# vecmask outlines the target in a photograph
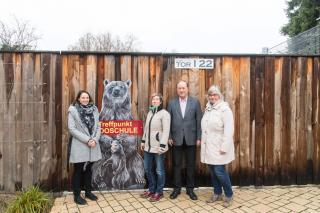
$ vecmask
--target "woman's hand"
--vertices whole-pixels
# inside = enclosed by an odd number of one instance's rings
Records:
[[[96,141],[92,139],[91,138],[88,142],[88,146],[93,148],[94,147],[96,146]]]
[[[143,152],[145,148],[145,143],[141,143],[140,148]]]

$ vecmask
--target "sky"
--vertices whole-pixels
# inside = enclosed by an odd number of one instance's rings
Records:
[[[0,20],[9,23],[13,23],[13,17],[27,21],[35,28],[37,33],[42,37],[38,44],[37,50],[67,50],[69,45],[74,44],[80,36],[88,32],[95,33],[110,32],[123,38],[127,35],[132,34],[139,40],[138,47],[142,52],[161,52],[166,53],[170,52],[183,53],[261,53],[263,47],[272,47],[288,39],[280,34],[280,29],[288,20],[285,15],[286,1],[282,0],[165,0],[158,1],[150,0],[54,0],[50,1],[42,0],[2,0],[1,7]]]

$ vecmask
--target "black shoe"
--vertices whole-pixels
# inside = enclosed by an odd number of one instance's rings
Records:
[[[74,202],[79,205],[83,205],[87,204],[86,200],[84,199],[79,195],[75,195],[74,198]]]
[[[85,192],[85,197],[93,201],[94,201],[98,200],[97,196],[96,196],[91,192]]]
[[[170,195],[170,199],[176,199],[180,193],[180,190],[176,189],[174,189],[172,193]]]
[[[190,199],[193,200],[197,200],[198,199],[196,194],[195,194],[193,190],[187,190],[187,195],[189,195]]]

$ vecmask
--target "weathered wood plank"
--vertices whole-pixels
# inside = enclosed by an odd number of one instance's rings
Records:
[[[60,186],[64,189],[69,189],[68,181],[67,164],[67,150],[66,152],[68,140],[69,135],[67,125],[68,108],[70,103],[71,95],[70,93],[71,87],[72,72],[71,67],[71,57],[68,55],[63,55],[61,60],[62,60],[62,74],[61,78],[62,84],[61,97],[61,109],[62,119],[61,123],[62,129],[61,152],[61,182],[62,186]]]
[[[131,80],[132,82],[132,72],[131,67],[132,69],[131,60],[131,56],[127,55],[123,56],[121,56],[120,59],[121,78],[122,81]],[[133,88],[131,84],[130,93],[131,94],[132,94]],[[132,103],[132,98],[131,100],[131,105]]]
[[[149,71],[148,73],[149,65],[149,58],[145,56],[139,56],[138,59],[138,107],[139,111],[138,112],[139,119],[141,119],[145,121],[148,111],[149,97],[149,90],[148,92],[149,84]]]
[[[282,124],[281,107],[281,83],[283,59],[283,57],[276,57],[275,61],[275,65],[274,90],[274,127],[273,125],[274,131],[274,151],[273,149],[274,154],[273,163],[275,165],[276,171],[275,171],[278,176],[276,181],[280,184],[281,176],[281,161],[280,163],[281,157],[281,128]]]
[[[40,64],[41,79],[38,81],[43,85],[39,85],[41,89],[41,100],[43,104],[39,105],[40,117],[41,125],[39,128],[42,133],[40,138],[41,150],[41,156],[40,163],[41,173],[39,177],[41,185],[43,188],[48,190],[52,189],[52,172],[56,162],[53,158],[52,148],[55,141],[53,139],[55,132],[55,128],[53,124],[54,123],[53,104],[54,91],[53,90],[54,86],[54,82],[52,82],[52,75],[54,75],[56,71],[55,69],[54,60],[52,65],[52,58],[55,55],[47,54],[41,54],[41,66]]]
[[[4,131],[5,133],[3,139],[4,140],[3,155],[4,159],[6,159],[4,163],[4,190],[10,192],[15,192],[15,185],[16,171],[15,167],[16,163],[15,152],[16,154],[15,148],[16,149],[15,137],[16,131],[15,126],[16,122],[15,115],[15,108],[16,104],[15,99],[16,92],[15,71],[16,66],[15,57],[15,53],[4,53],[4,67],[6,94],[6,99],[3,99],[6,107],[4,117]]]
[[[317,115],[318,113],[317,125],[315,127],[315,131],[317,131],[317,135],[318,141],[317,139],[318,146],[318,150],[317,159],[316,159],[318,163],[318,165],[319,165],[320,165],[320,61],[319,63],[320,59],[320,58],[317,58],[318,75],[318,108],[317,113],[318,111]],[[320,183],[320,176],[319,179],[317,179]],[[319,166],[318,167],[318,171],[319,171],[320,170]],[[319,172],[317,174],[318,176]]]
[[[163,57],[159,56],[157,56],[156,59],[155,69],[156,69],[155,73],[156,75],[155,80],[155,84],[156,92],[161,93],[163,95],[162,93],[164,84],[163,85],[164,79],[164,73],[162,69],[163,67]]]
[[[201,101],[199,97],[200,97],[200,93],[199,89],[201,82],[200,84],[199,77],[199,72],[201,71],[194,69],[190,69],[189,72],[189,83],[188,81],[189,87],[189,95],[194,97],[198,99],[199,99],[200,103]],[[174,73],[175,76],[174,81],[174,85],[178,85],[177,84],[181,78],[181,71],[179,70],[175,70]]]
[[[215,57],[214,66],[213,79],[213,83],[214,85],[218,85],[221,89],[222,85],[222,63],[223,61],[221,57],[217,57],[216,59]],[[212,83],[212,80],[211,81]]]
[[[5,135],[4,126],[5,126],[4,121],[5,121],[4,116],[6,110],[5,109],[5,103],[4,101],[0,103],[0,156],[1,154],[0,163],[0,190],[3,191],[4,189],[4,161],[5,159],[3,154],[4,154],[3,146],[4,147],[5,146],[4,141],[4,133]],[[5,82],[5,74],[4,76],[5,71],[4,64],[3,60],[4,54],[0,54],[0,99],[2,100],[6,100],[6,96],[5,91],[6,91]]]
[[[255,185],[263,185],[264,164],[265,154],[265,133],[264,129],[265,121],[264,119],[265,115],[263,100],[264,100],[264,88],[265,60],[263,57],[256,57],[255,72],[256,72],[255,79]]]
[[[138,57],[133,57],[131,66],[132,72],[132,89],[131,98],[132,108],[132,112],[134,119],[141,119],[138,115],[139,108],[138,107],[138,95],[139,97],[138,88]]]
[[[174,57],[169,57],[167,62],[168,70],[168,85],[167,83],[168,91],[168,101],[169,101],[175,97],[177,96],[176,90],[177,92],[176,86],[177,86],[175,82],[175,74],[176,69],[174,67]],[[190,74],[189,73],[187,70],[184,72],[188,73],[186,75]],[[188,82],[189,82],[189,80],[185,81]]]
[[[22,145],[23,143],[22,162],[22,187],[25,188],[33,184],[33,178],[34,156],[33,144],[34,142],[33,132],[34,126],[34,114],[33,109],[34,105],[33,101],[34,93],[33,95],[34,73],[34,54],[30,53],[24,53],[22,60],[22,82],[23,86],[22,99],[23,108],[22,112],[23,132],[23,138]]]
[[[76,56],[76,62],[75,67],[76,67],[75,71],[75,75],[79,78],[79,84],[77,90],[82,89],[80,90],[85,90],[87,87],[88,82],[87,81],[87,56],[85,55],[79,55],[81,56]]]
[[[293,120],[292,116],[292,112],[290,108],[292,99],[291,91],[292,83],[291,77],[294,76],[294,69],[291,70],[291,62],[290,58],[284,58],[282,68],[281,75],[282,73],[281,80],[282,78],[281,85],[281,116],[282,120],[281,131],[281,184],[286,185],[295,183],[296,174],[295,173],[295,167],[290,163],[294,163],[291,160],[291,144],[293,144],[292,138],[294,140],[291,136],[291,132],[295,131],[290,127],[295,128],[291,123]]]
[[[33,156],[34,160],[33,175],[33,184],[38,185],[40,184],[41,173],[42,165],[41,150],[43,146],[44,143],[48,141],[44,140],[43,141],[42,133],[46,130],[42,129],[44,123],[43,122],[43,116],[44,112],[43,108],[44,106],[42,98],[42,86],[43,88],[42,75],[43,73],[41,69],[41,55],[39,54],[35,54],[34,59],[34,71],[33,75],[34,79],[33,84],[33,111],[34,117],[32,122],[34,122],[33,131],[34,142],[33,143]]]
[[[232,103],[234,106],[234,112],[233,116],[234,116],[235,127],[234,136],[235,154],[236,158],[235,159],[232,163],[232,172],[234,175],[233,179],[234,183],[235,184],[239,185],[239,178],[240,160],[239,155],[240,157],[240,59],[239,57],[235,57],[233,58],[232,67],[232,86],[233,92]]]
[[[96,99],[96,103],[95,103],[99,110],[100,112],[102,105],[102,98],[104,91],[104,83],[103,83],[105,79],[104,78],[105,63],[104,56],[98,56],[97,59],[97,86]]]
[[[107,79],[111,81],[116,80],[115,75],[115,57],[111,55],[107,55],[109,56],[105,56],[105,79]]]
[[[264,163],[265,161],[264,168],[264,185],[273,185],[277,183],[277,178],[278,176],[277,171],[277,166],[274,162],[274,124],[275,98],[274,100],[275,94],[274,88],[275,86],[275,73],[274,69],[275,57],[265,57],[265,67],[264,90],[264,101],[263,106],[264,104],[265,117],[264,115],[265,123],[265,156]]]
[[[307,77],[306,88],[306,92],[305,113],[305,126],[307,147],[306,158],[307,156],[306,169],[306,183],[311,183],[313,178],[313,152],[314,146],[313,142],[312,125],[312,84],[313,64],[313,59],[310,57],[308,57],[306,63],[306,71]]]
[[[156,92],[156,66],[155,61],[156,63],[155,59],[156,61],[155,57],[149,57],[149,86],[148,90],[150,91],[150,94],[152,94]]]
[[[306,179],[307,173],[306,175],[307,161],[307,145],[306,124],[307,126],[306,119],[306,112],[305,107],[306,109],[307,95],[307,66],[306,62],[307,62],[305,57],[298,57],[297,84],[297,148],[296,152],[297,172],[297,184],[304,184],[308,181]]]
[[[312,156],[313,164],[313,183],[317,184],[320,183],[320,123],[319,125],[320,119],[320,111],[319,113],[320,107],[320,61],[318,57],[317,57],[313,59],[313,64],[312,85],[312,124],[313,146],[313,158]]]
[[[164,104],[165,107],[167,107],[169,100],[169,90],[168,92],[169,88],[168,89],[169,85],[169,71],[170,73],[169,69],[170,69],[169,61],[168,57],[163,57],[163,62],[162,66],[163,74],[163,81],[166,85],[167,86],[163,86],[162,92]]]
[[[14,73],[15,79],[15,104],[15,119],[16,123],[15,130],[16,128],[15,138],[16,154],[15,152],[16,161],[16,165],[14,165],[16,171],[15,180],[15,190],[21,190],[22,186],[22,158],[21,154],[23,149],[22,142],[23,134],[22,136],[22,131],[21,131],[23,127],[22,120],[22,106],[23,108],[22,101],[22,73],[21,60],[22,54],[15,54],[15,71],[14,69],[15,75]]]
[[[201,105],[202,111],[203,111],[207,102],[206,93],[207,93],[206,82],[206,72],[210,72],[206,70],[199,70],[198,73],[199,71],[198,84],[199,91],[199,95],[198,97]]]
[[[55,133],[52,138],[52,143],[54,143],[53,148],[53,155],[54,161],[53,166],[53,178],[52,183],[53,187],[53,191],[60,191],[63,189],[62,186],[62,152],[63,136],[62,121],[63,123],[62,114],[62,109],[63,94],[62,90],[64,84],[62,78],[63,65],[62,61],[62,57],[60,55],[54,57],[54,60],[52,60],[52,70],[55,70],[55,72],[51,74],[51,85],[50,89],[51,99],[53,103],[52,107],[50,108],[52,113],[52,117],[49,116],[50,121],[55,129]],[[57,88],[56,85],[60,85]]]
[[[121,70],[120,59],[120,55],[115,55],[115,78],[116,81],[120,81],[121,79]]]
[[[120,67],[121,73],[121,80],[124,81],[128,80],[129,79],[131,80],[132,79],[131,72],[131,56],[127,55],[125,55],[120,57],[120,63],[121,69]]]
[[[255,105],[256,93],[255,89],[256,83],[255,84],[256,72],[256,57],[251,57],[250,60],[250,148],[251,152],[250,155],[251,169],[253,172],[253,179],[254,177],[253,183],[255,183],[255,118],[256,120],[255,113]]]
[[[89,55],[87,58],[87,64],[86,68],[87,78],[87,85],[86,90],[88,91],[92,98],[94,103],[96,102],[97,81],[97,56],[93,55]],[[78,92],[77,90],[76,92]]]
[[[296,162],[297,142],[297,122],[296,124],[297,118],[297,81],[298,63],[297,58],[291,58],[291,74],[290,95],[290,116],[291,120],[290,125],[290,150],[288,150],[290,166],[296,169]],[[289,173],[295,173],[295,171],[294,170]]]
[[[250,109],[250,94],[250,57],[241,57],[240,60],[240,68],[239,72],[240,74],[239,78],[240,86],[240,93],[239,118],[241,126],[239,130],[240,135],[239,152],[239,159],[240,163],[239,174],[239,185],[243,186],[244,185],[248,185],[252,184],[253,180],[253,173],[251,165],[250,155],[252,151],[250,148]]]

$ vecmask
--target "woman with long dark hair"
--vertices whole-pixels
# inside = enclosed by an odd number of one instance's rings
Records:
[[[80,194],[81,190],[80,185],[82,177],[84,178],[85,188],[85,197],[91,200],[97,200],[97,198],[91,191],[91,178],[92,174],[91,169],[92,163],[101,159],[101,152],[99,144],[100,133],[99,114],[97,107],[94,104],[90,95],[87,91],[82,90],[77,93],[76,98],[68,110],[68,126],[69,132],[72,136],[70,153],[69,160],[70,163],[73,163],[74,167],[74,171],[72,179],[72,186],[74,195],[74,199],[75,203],[82,205],[86,204],[86,200],[82,198]]]

